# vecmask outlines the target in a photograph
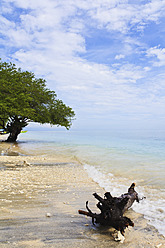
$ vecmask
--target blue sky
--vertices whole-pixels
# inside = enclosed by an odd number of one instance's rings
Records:
[[[0,5],[0,51],[2,60],[15,63],[20,68],[34,72],[36,76],[46,79],[48,87],[56,92],[59,98],[76,111],[76,120],[73,124],[73,128],[101,127],[110,128],[160,128],[165,129],[165,7],[165,0],[131,0],[49,0],[45,1],[35,0],[1,0]]]

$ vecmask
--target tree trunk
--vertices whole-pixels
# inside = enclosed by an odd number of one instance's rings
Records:
[[[24,118],[20,116],[12,116],[14,117],[10,117],[7,123],[5,130],[8,134],[9,132],[9,136],[6,141],[7,142],[14,142],[16,141],[18,136],[23,128],[28,125],[26,121],[28,120],[24,117]]]
[[[18,136],[20,133],[22,129],[21,127],[17,127],[13,128],[13,129],[11,133],[10,133],[6,141],[7,142],[15,142],[16,141]]]

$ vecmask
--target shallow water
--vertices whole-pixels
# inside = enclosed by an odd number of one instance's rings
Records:
[[[2,155],[10,152],[10,150],[16,149],[21,154],[28,154],[44,156],[45,155],[62,155],[69,158],[73,157],[78,159],[84,166],[92,178],[99,183],[101,187],[104,187],[106,191],[111,191],[112,195],[119,195],[122,193],[127,191],[127,189],[132,182],[135,182],[137,186],[137,190],[141,196],[145,196],[147,198],[132,207],[137,212],[144,214],[145,218],[149,220],[150,224],[154,225],[158,229],[160,233],[165,235],[165,152],[165,136],[163,132],[159,131],[148,130],[143,132],[139,130],[126,132],[121,130],[116,132],[104,131],[43,131],[39,132],[29,131],[25,134],[21,134],[19,138],[19,142],[7,150],[1,148],[0,152]]]

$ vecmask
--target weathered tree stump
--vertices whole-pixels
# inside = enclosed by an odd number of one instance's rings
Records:
[[[134,224],[131,220],[131,219],[125,216],[123,216],[124,212],[130,208],[134,202],[135,201],[139,202],[139,198],[137,193],[134,188],[136,183],[132,183],[132,184],[128,190],[128,193],[123,194],[119,197],[114,197],[109,193],[111,192],[107,192],[104,194],[104,198],[100,197],[97,193],[92,194],[98,201],[97,206],[101,212],[100,214],[94,213],[89,209],[88,204],[88,200],[86,203],[86,207],[87,211],[79,210],[79,214],[85,215],[90,217],[92,218],[92,222],[93,224],[97,223],[106,226],[113,227],[118,231],[124,236],[125,229],[129,226],[134,226]]]

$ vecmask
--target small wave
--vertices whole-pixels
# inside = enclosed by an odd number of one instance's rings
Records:
[[[154,226],[159,232],[161,234],[165,236],[165,200],[160,196],[159,200],[158,198],[159,194],[158,190],[152,189],[147,190],[143,187],[138,186],[137,188],[137,192],[140,192],[140,197],[142,196],[146,196],[146,197],[145,201],[141,201],[139,204],[135,202],[133,206],[132,207],[133,210],[144,215],[144,218],[148,219],[149,224]],[[112,192],[110,193],[114,196],[120,196],[122,192],[123,193],[128,191],[127,190],[129,186],[129,185],[133,182],[128,179],[124,178],[118,178],[114,176],[114,175],[110,173],[106,174],[101,171],[100,169],[88,164],[84,164],[84,167],[90,177],[96,182],[103,188],[107,191]]]

